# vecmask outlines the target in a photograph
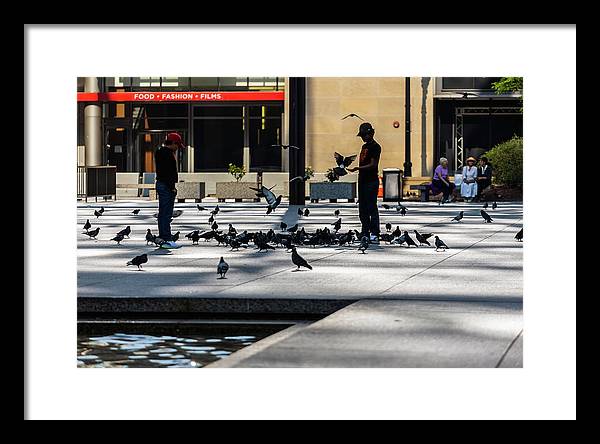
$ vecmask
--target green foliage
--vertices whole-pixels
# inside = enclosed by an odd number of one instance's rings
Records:
[[[238,182],[245,176],[246,172],[245,168],[242,166],[237,166],[231,163],[228,166],[228,171],[236,180]]]
[[[521,112],[523,112],[523,77],[503,77],[497,82],[492,83],[492,87],[497,94],[521,93]]]
[[[523,77],[502,77],[499,81],[492,84],[492,88],[496,91],[496,94],[517,93],[523,93]]]
[[[522,187],[523,183],[523,137],[514,136],[510,140],[503,142],[495,146],[485,154],[488,158],[493,168],[493,175],[497,183],[509,186]]]
[[[314,176],[315,173],[311,166],[306,166],[305,171],[305,176],[309,178],[315,177]]]
[[[329,182],[333,182],[337,180],[339,180],[339,176],[330,168],[331,169],[328,169],[325,176]]]

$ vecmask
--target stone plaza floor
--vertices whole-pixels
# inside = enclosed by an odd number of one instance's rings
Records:
[[[217,365],[264,366],[300,366],[475,367],[522,366],[522,342],[523,244],[513,238],[522,227],[523,207],[521,202],[500,202],[497,210],[487,209],[494,223],[485,223],[480,215],[481,204],[404,202],[408,210],[406,215],[380,207],[381,231],[387,222],[413,233],[413,229],[438,235],[451,249],[438,252],[432,247],[410,247],[386,244],[372,245],[364,255],[357,250],[358,245],[322,247],[300,246],[297,251],[313,266],[313,271],[296,272],[290,256],[281,246],[274,251],[260,252],[252,246],[233,251],[212,241],[194,245],[182,236],[195,229],[207,230],[209,213],[198,211],[195,203],[177,203],[174,208],[183,210],[183,214],[172,221],[173,232],[181,231],[180,249],[169,251],[146,245],[145,234],[148,227],[157,235],[156,218],[157,202],[141,200],[119,200],[115,202],[77,203],[78,269],[78,299],[111,299],[158,298],[173,302],[180,298],[195,298],[215,301],[269,299],[281,302],[297,300],[358,301],[314,323],[281,335],[281,339],[266,348],[258,343],[244,351],[244,359],[224,359]],[[219,203],[220,211],[216,218],[220,229],[226,230],[231,222],[238,231],[278,230],[281,221],[291,226],[297,223],[309,232],[335,222],[334,210],[340,209],[343,231],[360,228],[357,205],[352,203],[322,203],[303,206],[310,209],[309,217],[298,217],[297,207],[284,203],[271,215],[265,216],[266,204],[262,203]],[[145,252],[150,257],[142,272],[126,265],[128,259]],[[97,240],[89,239],[81,232],[86,219],[101,230]],[[217,279],[216,267],[221,255],[230,264],[226,279]],[[131,226],[130,238],[118,245],[110,239],[127,225]],[[450,221],[462,209],[466,217],[460,222]],[[103,205],[105,213],[97,219],[93,212]],[[210,210],[218,203],[209,201],[200,204]],[[141,210],[137,216],[130,214],[136,207]],[[250,357],[252,349],[260,350]]]

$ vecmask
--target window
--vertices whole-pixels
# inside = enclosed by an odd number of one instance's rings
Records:
[[[442,90],[491,90],[493,85],[491,84],[501,79],[498,77],[442,77]]]

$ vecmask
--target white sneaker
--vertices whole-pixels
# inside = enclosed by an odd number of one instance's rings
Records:
[[[161,248],[170,249],[175,249],[180,248],[180,245],[179,245],[173,241],[168,241],[161,244]]]

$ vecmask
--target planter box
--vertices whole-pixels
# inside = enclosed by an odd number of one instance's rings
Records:
[[[205,191],[205,182],[179,182],[175,184],[177,191],[177,200],[182,203],[186,199],[193,199],[197,202],[199,202],[206,196]]]
[[[251,199],[258,202],[260,199],[256,197],[256,191],[250,189],[249,187],[256,187],[256,182],[216,182],[216,196],[219,201],[223,201],[226,199],[235,199],[236,201],[240,201],[244,199]]]
[[[311,202],[317,202],[320,200],[328,200],[331,202],[335,202],[339,199],[346,199],[350,202],[354,202],[357,196],[356,187],[356,182],[314,182],[309,184],[310,190],[310,194],[309,192]]]

